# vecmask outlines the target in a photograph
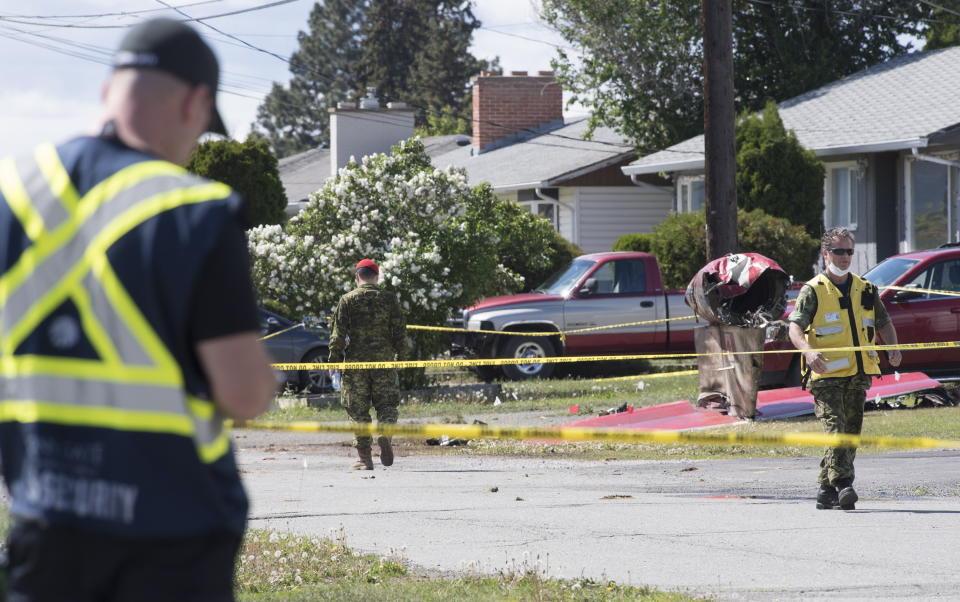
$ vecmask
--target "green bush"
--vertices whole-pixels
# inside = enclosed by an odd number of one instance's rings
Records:
[[[785,129],[775,103],[769,102],[761,115],[751,114],[739,118],[736,131],[737,163],[736,179],[738,207],[748,210],[761,209],[770,215],[788,219],[793,223],[803,226],[810,236],[819,238],[823,231],[823,185],[825,173],[823,165],[812,152],[803,148],[793,132]]]
[[[785,219],[772,216],[759,209],[748,211],[740,209],[738,213],[739,235],[739,247],[741,251],[761,254],[778,262],[782,268],[796,280],[808,280],[812,275],[812,267],[816,259],[819,241],[807,234],[802,226],[795,225]],[[657,226],[650,235],[650,252],[658,258],[666,288],[684,288],[696,272],[706,264],[705,237],[706,227],[705,214],[702,210],[696,213],[672,214]]]
[[[630,233],[622,236],[617,239],[612,247],[612,251],[651,252],[652,246],[652,235],[643,233]]]
[[[525,207],[515,202],[499,200],[493,194],[489,184],[481,184],[484,193],[477,196],[477,202],[469,209],[476,219],[484,221],[492,231],[495,241],[495,250],[500,264],[524,280],[520,286],[509,286],[500,292],[511,293],[530,290],[538,286],[556,271],[566,266],[572,258],[583,253],[581,249],[568,242],[554,230],[549,221],[531,212]]]
[[[524,277],[525,283],[523,290],[529,291],[544,283],[553,274],[567,267],[573,258],[586,253],[583,249],[566,239],[550,227],[548,242],[549,254],[550,259],[548,264],[543,267],[528,267],[518,265],[514,266],[508,265]]]
[[[280,224],[285,221],[286,194],[279,177],[278,163],[265,140],[248,139],[244,142],[229,140],[208,141],[199,145],[189,159],[185,168],[198,175],[228,184],[244,198],[247,204],[247,216],[250,227],[262,225]]]

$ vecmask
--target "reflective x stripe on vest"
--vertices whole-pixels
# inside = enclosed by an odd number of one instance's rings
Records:
[[[873,308],[867,309],[864,305],[865,294],[873,301],[872,285],[853,274],[848,297],[850,308],[842,307],[840,291],[823,273],[807,282],[813,289],[817,298],[817,311],[806,334],[806,341],[815,349],[827,349],[834,347],[851,347],[855,345],[868,345],[873,343],[874,335],[875,313]],[[810,371],[811,380],[856,375],[862,367],[865,374],[880,374],[879,361],[875,351],[864,352],[844,351],[821,351],[826,359],[827,372],[820,374]]]
[[[107,259],[107,252],[117,240],[147,220],[176,207],[225,198],[232,192],[226,185],[190,178],[182,168],[163,161],[141,162],[121,170],[79,197],[53,146],[41,146],[28,158],[0,160],[0,190],[31,242],[11,268],[0,276],[0,366],[3,378],[0,401],[0,421],[40,422],[175,434],[193,438],[203,461],[213,462],[229,449],[222,418],[211,403],[191,397],[184,388],[183,376],[177,362],[131,298]],[[68,300],[78,309],[81,328],[100,359],[13,354],[20,344],[50,315]]]

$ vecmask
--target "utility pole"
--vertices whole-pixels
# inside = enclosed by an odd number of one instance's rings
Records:
[[[706,235],[707,259],[711,260],[739,250],[737,236],[737,206],[735,176],[736,168],[734,94],[733,77],[731,0],[702,0],[703,29],[704,33],[705,173]]]

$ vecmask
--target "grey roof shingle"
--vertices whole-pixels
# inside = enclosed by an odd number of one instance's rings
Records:
[[[960,124],[960,46],[933,51],[909,54],[872,67],[779,104],[780,114],[786,128],[794,130],[800,143],[820,156],[904,149],[926,144],[924,139],[936,140],[937,135]],[[625,173],[650,173],[703,168],[704,139],[701,135],[640,159],[623,168]]]
[[[634,155],[633,147],[620,135],[608,128],[596,128],[591,140],[583,140],[587,127],[587,118],[581,118],[561,127],[476,156],[471,155],[471,147],[458,144],[464,136],[454,135],[424,138],[423,143],[435,167],[444,168],[451,166],[466,169],[471,184],[488,182],[496,189],[506,190],[554,185],[565,180],[627,159]],[[330,150],[321,148],[310,150],[279,160],[280,175],[288,200],[288,210],[294,211],[302,207],[309,194],[321,188],[330,176]]]
[[[582,139],[588,125],[585,117],[552,131],[510,144],[475,156],[471,155],[471,147],[460,147],[433,158],[433,165],[441,169],[450,166],[466,169],[470,184],[488,182],[496,189],[505,190],[554,185],[565,180],[624,160],[634,154],[634,149],[622,136],[608,128],[596,128],[590,141]]]
[[[316,148],[280,159],[278,165],[281,180],[289,203],[296,203],[306,200],[309,194],[321,188],[330,175],[330,150],[326,148]]]
[[[278,163],[280,178],[285,190],[289,206],[293,212],[301,208],[310,194],[322,188],[331,175],[330,160],[330,148],[316,148],[280,159]],[[464,136],[450,135],[427,138],[423,140],[427,154],[431,157],[446,153],[458,147],[457,140],[462,140]]]

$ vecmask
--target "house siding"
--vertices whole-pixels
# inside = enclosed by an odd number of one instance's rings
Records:
[[[648,233],[667,216],[672,208],[672,189],[647,186],[630,186],[628,187],[581,187],[577,189],[578,239],[574,241],[588,253],[609,251],[616,240],[622,235],[632,233]]]

